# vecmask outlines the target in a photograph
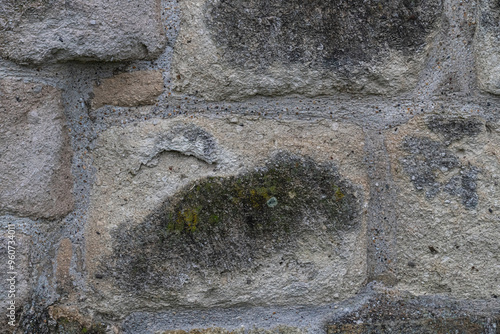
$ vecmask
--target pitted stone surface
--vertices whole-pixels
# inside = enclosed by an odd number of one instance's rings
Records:
[[[19,225],[19,324],[14,331],[0,319],[0,332],[32,333],[183,334],[208,333],[383,333],[457,332],[499,334],[500,233],[499,40],[500,7],[494,0],[309,0],[86,0],[0,0],[0,215],[0,223],[9,221]],[[0,263],[5,256],[6,239],[0,232]]]
[[[174,59],[174,78],[177,91],[202,96],[210,100],[229,99],[239,99],[254,95],[280,95],[298,93],[311,96],[329,94],[339,91],[375,94],[392,94],[410,89],[416,84],[417,76],[422,68],[428,44],[441,19],[442,8],[441,1],[392,1],[381,3],[377,1],[312,1],[291,1],[285,2],[255,0],[235,3],[217,0],[191,0],[181,2],[183,16]]]
[[[49,62],[74,60],[87,61],[117,61],[155,58],[162,52],[166,42],[160,19],[160,0],[137,0],[133,1],[107,0],[81,0],[68,2],[61,0],[5,0],[0,5],[0,56],[23,64],[32,63],[40,64]]]
[[[71,172],[71,163],[72,153],[67,132],[60,91],[52,86],[32,83],[25,83],[20,80],[6,79],[0,82],[0,211],[14,213],[23,216],[51,218],[55,218],[63,216],[70,212],[73,207],[73,180]]]
[[[489,298],[500,295],[498,279],[500,272],[499,245],[496,240],[500,237],[500,207],[497,199],[500,195],[499,171],[500,165],[498,144],[500,140],[499,123],[492,123],[476,117],[448,117],[448,121],[438,127],[435,116],[431,115],[423,119],[419,117],[387,133],[388,148],[397,192],[396,209],[398,220],[396,268],[400,289],[419,294],[430,294],[441,293],[460,298]],[[450,141],[449,124],[453,124],[453,141]],[[474,124],[472,132],[469,124]]]
[[[243,117],[237,123],[200,117],[148,122],[136,127],[112,128],[101,135],[94,156],[98,173],[92,196],[92,212],[87,231],[87,265],[91,280],[100,293],[115,297],[99,304],[101,308],[116,312],[143,304],[158,309],[171,306],[188,307],[283,304],[294,302],[305,304],[324,303],[356,290],[365,278],[366,262],[364,216],[360,211],[366,197],[366,175],[362,172],[363,140],[362,133],[357,127],[325,121],[320,122],[268,121]],[[141,162],[145,147],[156,153],[155,143],[172,133],[170,142],[182,142],[185,132],[177,130],[182,126],[208,135],[217,161],[213,164],[190,154],[188,146],[159,152],[153,164]],[[285,169],[279,174],[290,187],[289,194],[271,178],[267,187],[257,175],[272,167]],[[162,224],[171,210],[181,220],[178,225]],[[170,234],[173,239],[161,241],[163,235]],[[274,157],[279,151],[283,152],[282,160]],[[134,234],[134,242],[122,243]],[[293,221],[281,218],[293,214]],[[195,227],[199,228],[201,235],[193,234]],[[300,171],[302,167],[309,171],[304,176]],[[247,145],[247,138],[252,138],[253,145]],[[218,224],[219,228],[209,228],[211,223]],[[333,210],[329,219],[326,209]],[[198,202],[206,208],[198,210]]]

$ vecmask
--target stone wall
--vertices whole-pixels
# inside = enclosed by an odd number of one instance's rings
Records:
[[[500,6],[494,0],[282,1],[177,0],[117,1],[5,0],[0,3],[0,237],[1,333],[487,333],[500,334],[500,40]],[[6,317],[15,304],[15,322]]]

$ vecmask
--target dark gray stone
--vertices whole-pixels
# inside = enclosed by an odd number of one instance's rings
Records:
[[[379,56],[384,50],[391,49],[400,51],[407,56],[424,47],[428,34],[433,30],[442,10],[441,1],[427,0],[398,0],[382,1],[368,0],[342,1],[260,0],[240,1],[212,0],[207,2],[206,21],[213,39],[223,51],[222,55],[224,60],[243,66],[250,61],[255,67],[264,68],[275,62],[288,63],[308,63],[313,67],[321,66],[338,69],[345,65],[369,61]]]

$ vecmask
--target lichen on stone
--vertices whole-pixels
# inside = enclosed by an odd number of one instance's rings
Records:
[[[410,180],[418,191],[425,191],[425,195],[429,199],[433,198],[442,191],[455,196],[460,197],[465,208],[470,209],[475,208],[478,203],[478,196],[476,192],[476,182],[479,169],[473,166],[463,166],[458,157],[453,154],[444,144],[426,137],[415,137],[407,136],[403,141],[402,148],[409,154],[401,160],[405,172],[410,176]],[[454,170],[459,170],[459,175],[453,176],[446,181],[438,181],[438,174],[447,175]]]
[[[116,242],[114,254],[120,254],[115,260],[118,266],[130,272],[123,276],[128,278],[124,284],[129,285],[136,281],[148,281],[167,286],[174,286],[172,277],[191,269],[229,271],[252,267],[262,259],[267,258],[278,252],[295,253],[298,241],[308,236],[336,236],[343,231],[347,231],[356,228],[359,202],[353,187],[339,176],[334,166],[329,164],[319,164],[309,158],[280,153],[264,166],[243,174],[225,177],[209,177],[190,184],[170,198],[144,221],[131,230],[119,228],[115,234]],[[171,276],[156,275],[166,270]]]
[[[430,130],[443,136],[446,141],[447,146],[452,142],[460,140],[465,137],[472,137],[477,135],[482,132],[483,128],[483,124],[479,119],[473,118],[453,118],[434,115],[426,119],[427,125]]]

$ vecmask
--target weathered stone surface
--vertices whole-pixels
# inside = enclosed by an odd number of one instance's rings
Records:
[[[402,319],[400,320],[390,320],[385,322],[366,324],[351,324],[333,325],[329,327],[328,334],[357,334],[380,333],[406,333],[410,334],[433,333],[468,334],[481,334],[486,332],[483,324],[473,322],[469,319],[457,318],[459,319],[431,319],[409,320]]]
[[[279,326],[272,329],[257,329],[259,328],[247,329],[247,330],[243,328],[234,330],[228,330],[221,328],[217,328],[195,329],[187,331],[181,330],[170,330],[160,333],[163,334],[300,334],[307,333],[307,331],[302,329],[292,327],[284,326]]]
[[[500,128],[498,123],[489,123],[478,117],[430,116],[414,119],[407,124],[391,130],[387,134],[388,149],[391,157],[392,171],[398,195],[395,201],[398,218],[396,273],[399,281],[399,288],[418,294],[446,293],[450,296],[465,298],[489,298],[499,295],[500,257],[498,240],[500,236],[500,206],[497,200],[500,196],[499,172],[500,164]]]
[[[14,328],[7,323],[11,320],[7,316],[11,311],[7,308],[14,305],[16,318],[15,321],[16,326],[24,305],[28,301],[31,295],[30,274],[29,258],[30,248],[30,237],[22,233],[16,228],[3,228],[0,232],[0,259],[2,259],[2,264],[0,274],[0,309],[2,312],[2,316],[0,320],[0,333],[6,333],[10,328],[10,334]],[[14,231],[16,233],[9,232],[9,230]],[[14,304],[10,304],[13,300]],[[8,262],[11,259],[12,263]],[[13,256],[14,258],[8,257]]]
[[[174,74],[176,89],[181,92],[200,95],[211,100],[238,99],[254,95],[279,95],[297,93],[311,96],[329,94],[339,90],[359,93],[382,94],[393,94],[410,89],[415,85],[424,60],[429,41],[440,21],[442,10],[441,1],[420,0],[411,2],[395,0],[382,3],[375,1],[329,2],[279,1],[255,0],[236,3],[218,0],[190,0],[181,2],[182,19],[180,35],[175,49]]]
[[[0,211],[13,213],[23,216],[51,218],[61,217],[71,211],[73,206],[71,164],[72,153],[67,132],[60,91],[53,87],[45,85],[4,79],[0,83]]]
[[[232,123],[225,119],[179,118],[173,120],[153,121],[125,128],[113,128],[100,135],[94,157],[98,172],[92,195],[92,210],[86,231],[87,253],[87,266],[93,286],[109,298],[100,299],[99,308],[112,312],[140,307],[159,309],[163,307],[198,307],[244,305],[319,304],[352,295],[362,285],[366,270],[365,226],[362,211],[366,196],[366,175],[362,168],[363,136],[359,128],[327,121],[317,122],[269,121],[247,118]]]
[[[488,333],[495,334],[498,320],[493,313],[469,311],[452,304],[437,300],[420,300],[406,294],[390,296],[381,295],[368,301],[360,308],[341,317],[328,326],[327,334],[358,334],[381,333],[400,333],[419,334],[423,333],[462,334],[477,334]]]
[[[499,73],[500,69],[500,6],[498,2],[493,0],[482,0],[478,2],[477,27],[475,37],[476,71],[480,88],[490,93],[496,94],[500,94],[500,77]]]
[[[43,313],[38,315],[37,321],[29,321],[29,325],[23,328],[25,332],[29,333],[52,334],[95,334],[118,333],[115,328],[98,322],[94,322],[90,319],[83,317],[76,306],[69,307],[49,306]]]
[[[111,105],[129,107],[154,104],[158,96],[163,92],[164,87],[162,71],[135,71],[137,72],[125,73],[101,80],[99,84],[94,85],[92,105],[93,108],[98,108],[104,105]]]
[[[68,2],[61,0],[21,0],[5,0],[0,5],[0,56],[22,63],[38,63],[73,60],[90,61],[119,61],[137,59],[153,59],[161,53],[165,45],[165,38],[160,19],[160,0],[113,1],[105,0],[83,0]]]

